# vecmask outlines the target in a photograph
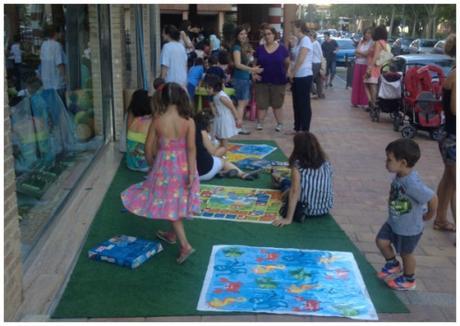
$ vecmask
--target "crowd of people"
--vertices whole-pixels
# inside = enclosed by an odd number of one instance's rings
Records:
[[[294,149],[289,159],[290,177],[286,178],[272,171],[273,184],[283,192],[283,207],[273,225],[279,227],[303,220],[307,216],[326,215],[333,206],[334,196],[332,187],[333,171],[332,166],[315,135],[309,132],[311,119],[310,95],[312,83],[316,84],[315,93],[322,98],[322,83],[317,81],[323,55],[326,61],[325,86],[332,87],[335,71],[334,53],[338,50],[337,44],[327,36],[323,46],[318,46],[315,33],[308,30],[302,21],[295,21],[293,25],[294,35],[290,38],[291,52],[276,37],[276,30],[268,25],[262,25],[260,45],[253,52],[247,40],[247,30],[243,26],[236,29],[234,43],[229,50],[233,67],[230,78],[221,63],[227,50],[214,47],[209,58],[196,58],[187,75],[185,74],[188,54],[185,45],[190,41],[172,26],[165,27],[163,34],[166,43],[162,51],[162,63],[161,78],[156,80],[156,91],[150,103],[145,100],[146,92],[135,92],[130,108],[129,133],[143,132],[145,158],[149,171],[146,180],[127,189],[121,195],[124,206],[134,214],[153,219],[163,219],[171,222],[171,230],[156,232],[159,238],[171,244],[179,240],[181,248],[176,262],[183,263],[195,250],[187,239],[183,223],[183,218],[189,218],[199,210],[199,181],[210,180],[218,175],[225,177],[238,177],[244,180],[254,180],[256,173],[246,173],[225,159],[229,139],[241,132],[244,110],[254,87],[258,111],[257,129],[262,129],[267,109],[272,106],[277,124],[276,130],[281,131],[283,120],[281,112],[287,82],[291,83],[294,112]],[[416,261],[413,253],[422,235],[425,221],[435,218],[434,230],[455,231],[455,225],[447,221],[447,211],[450,204],[455,218],[455,113],[455,66],[443,86],[447,136],[439,143],[445,166],[444,174],[436,193],[425,185],[414,168],[421,155],[419,145],[411,139],[397,139],[386,146],[386,169],[395,175],[390,191],[388,219],[378,232],[376,243],[386,261],[378,275],[390,288],[398,290],[412,290],[416,287],[415,277]],[[380,26],[373,30],[367,29],[357,47],[352,104],[358,106],[375,105],[376,87],[380,72],[379,52],[386,48],[386,29]],[[193,93],[201,80],[210,97],[210,107],[192,115]],[[224,92],[224,84],[231,79],[236,95],[235,102]],[[450,36],[446,43],[446,53],[455,57],[455,36]],[[141,122],[152,120],[147,131]],[[136,105],[147,107],[152,111],[135,109]],[[402,265],[396,257],[396,253],[402,257]],[[180,74],[175,70],[182,66]]]
[[[248,36],[250,29],[248,23],[236,27],[231,42],[222,42],[213,30],[207,38],[187,22],[179,29],[172,25],[164,26],[162,34],[165,43],[161,51],[161,77],[167,82],[175,82],[186,88],[193,103],[198,86],[205,87],[207,78],[211,75],[217,75],[225,87],[234,89],[232,97],[237,113],[234,117],[238,133],[246,135],[251,133],[244,125],[244,114],[251,100],[255,101],[257,110],[257,121],[256,130],[263,130],[267,111],[271,106],[276,120],[275,132],[284,131],[283,107],[286,88],[290,83],[293,96],[294,118],[293,128],[286,130],[287,135],[310,130],[311,120],[311,93],[321,99],[325,97],[324,87],[331,87],[335,74],[337,43],[328,36],[322,46],[316,38],[316,33],[308,29],[303,20],[292,21],[294,33],[290,36],[287,48],[281,40],[279,32],[265,22],[259,27],[260,39],[256,47],[252,46]]]

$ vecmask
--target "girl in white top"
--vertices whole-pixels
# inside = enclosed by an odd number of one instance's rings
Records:
[[[206,80],[206,87],[209,94],[213,96],[213,100],[211,105],[214,115],[213,132],[215,136],[219,141],[221,146],[227,148],[228,144],[228,139],[238,134],[238,128],[240,128],[242,122],[234,105],[230,98],[223,90],[223,81],[217,76],[210,74]]]

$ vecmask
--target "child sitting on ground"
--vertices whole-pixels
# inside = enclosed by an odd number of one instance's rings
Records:
[[[151,100],[146,90],[140,89],[133,93],[130,104],[127,111],[129,112],[127,124],[128,127],[126,139],[126,163],[128,168],[135,171],[147,172],[149,168],[145,156],[145,143],[148,130],[152,120]]]
[[[223,83],[221,79],[214,75],[209,75],[206,81],[206,87],[209,94],[213,96],[213,100],[210,104],[214,117],[213,132],[215,136],[219,141],[221,146],[228,148],[228,139],[238,134],[238,128],[240,128],[242,122],[233,103],[228,95],[223,90]]]
[[[255,172],[245,173],[232,163],[225,160],[223,156],[226,152],[226,147],[217,147],[212,144],[209,133],[212,116],[209,112],[201,111],[195,115],[194,119],[196,124],[196,129],[197,167],[200,178],[200,181],[207,181],[212,179],[217,176],[233,178],[238,177],[244,180],[253,180],[258,176]]]
[[[412,290],[416,289],[415,274],[416,261],[413,253],[422,235],[424,227],[424,222],[432,218],[437,210],[437,195],[424,184],[413,167],[420,158],[420,149],[417,143],[409,139],[399,139],[390,143],[386,148],[386,167],[389,172],[397,173],[391,185],[389,201],[389,217],[378,233],[376,239],[377,246],[386,260],[386,264],[378,274],[379,278],[383,279],[390,288],[397,290]],[[401,269],[399,261],[395,258],[395,251],[400,254],[403,264],[403,274],[399,275]],[[424,206],[428,202],[428,211],[424,212]]]
[[[294,136],[294,149],[289,159],[289,163],[291,174],[291,178],[284,178],[276,173],[272,173],[272,177],[283,193],[285,212],[283,218],[278,219],[273,222],[273,226],[284,226],[292,223],[294,219],[294,215],[298,213],[300,218],[304,218],[307,216],[315,216],[327,214],[333,206],[333,201],[334,197],[332,185],[333,172],[331,164],[328,160],[316,137],[311,133],[307,131],[306,132],[298,133]]]

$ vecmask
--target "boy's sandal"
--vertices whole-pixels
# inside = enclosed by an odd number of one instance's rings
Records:
[[[434,230],[452,232],[456,232],[456,228],[455,224],[452,223],[447,221],[444,223],[442,223],[435,221],[433,225],[433,228]]]
[[[185,262],[189,257],[191,255],[196,252],[194,248],[190,248],[189,250],[184,250],[182,247],[180,251],[180,255],[176,260],[178,264],[181,264]]]

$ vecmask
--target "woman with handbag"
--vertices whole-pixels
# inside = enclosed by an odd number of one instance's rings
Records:
[[[387,52],[387,40],[388,34],[386,29],[384,25],[379,25],[381,26],[376,27],[372,35],[372,38],[374,42],[368,53],[368,67],[365,74],[364,78],[364,82],[366,94],[368,98],[369,106],[366,110],[368,112],[376,106],[376,102],[378,87],[378,82],[381,72],[381,66],[382,64],[380,58],[382,51]],[[385,56],[386,52],[382,54]]]
[[[369,51],[373,44],[372,37],[372,29],[367,27],[364,31],[362,40],[359,43],[356,49],[356,58],[354,66],[352,85],[352,89],[351,104],[355,107],[368,107],[368,97],[365,92],[364,77],[366,73],[368,66],[368,55]]]
[[[316,137],[311,133],[307,131],[306,132],[298,133],[294,136],[294,148],[289,160],[291,175],[290,179],[281,177],[275,173],[272,173],[273,180],[283,192],[283,204],[280,210],[281,217],[273,222],[273,225],[280,227],[290,224],[294,221],[299,222],[303,222],[306,217],[322,215],[327,214],[333,206],[334,197],[332,185],[333,172],[331,164],[328,160]]]

